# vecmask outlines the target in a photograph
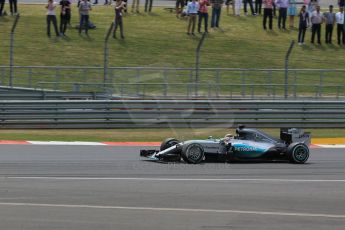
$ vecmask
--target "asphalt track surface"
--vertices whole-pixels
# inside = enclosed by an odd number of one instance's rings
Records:
[[[111,229],[233,229],[344,229],[345,223],[345,149],[313,149],[309,164],[297,165],[286,163],[236,163],[232,164],[214,163],[191,165],[182,163],[164,164],[144,161],[139,158],[139,147],[89,146],[4,145],[0,145],[0,229],[13,230],[65,229],[82,230]]]

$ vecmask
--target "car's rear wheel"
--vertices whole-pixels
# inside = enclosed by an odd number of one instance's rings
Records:
[[[162,142],[160,147],[160,151],[162,151],[179,143],[180,143],[180,141],[174,138],[168,138],[166,139]]]
[[[184,147],[182,151],[182,159],[186,162],[192,164],[197,164],[201,162],[204,158],[204,151],[201,145],[194,143],[193,143]]]
[[[289,159],[291,163],[302,164],[306,162],[308,160],[309,156],[309,147],[302,143],[294,143],[289,146],[287,151]]]

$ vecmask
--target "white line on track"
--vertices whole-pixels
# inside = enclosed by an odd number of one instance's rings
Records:
[[[339,149],[345,148],[345,145],[341,144],[328,145],[326,144],[319,144],[316,146],[324,148],[341,148]]]
[[[286,183],[293,182],[345,182],[345,179],[282,179],[266,178],[262,179],[258,178],[123,178],[117,177],[119,178],[111,177],[0,177],[0,179],[12,179],[35,180],[106,180],[139,181],[183,181],[181,182],[188,181],[195,181],[218,182],[232,182],[230,181],[237,182],[288,182]]]
[[[33,207],[37,207],[60,208],[79,208],[102,209],[124,210],[145,211],[156,211],[163,212],[161,211],[170,212],[188,212],[211,213],[236,214],[243,214],[262,215],[285,216],[305,217],[332,218],[340,218],[344,219],[345,215],[332,214],[312,213],[301,213],[279,212],[255,211],[233,210],[228,210],[206,209],[200,209],[178,208],[168,208],[146,207],[136,207],[114,206],[87,205],[80,205],[58,204],[54,204],[32,203],[6,203],[0,202],[0,206]]]
[[[28,141],[28,143],[35,145],[61,145],[65,146],[70,145],[78,145],[78,146],[83,145],[90,146],[88,145],[95,146],[103,146],[107,145],[102,143],[96,142],[82,142],[76,141],[72,142],[56,141]]]

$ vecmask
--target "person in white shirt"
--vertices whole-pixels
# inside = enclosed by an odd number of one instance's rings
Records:
[[[46,6],[45,7],[47,10],[46,16],[47,28],[47,36],[50,37],[51,35],[50,30],[50,26],[52,22],[55,30],[56,36],[60,36],[59,35],[57,24],[56,13],[55,11],[56,5],[53,1],[54,0],[48,0],[48,2]]]
[[[314,42],[315,35],[317,35],[318,44],[321,45],[321,24],[322,24],[324,20],[322,12],[320,12],[320,6],[316,6],[316,10],[312,13],[310,18],[311,20],[312,26],[312,30],[311,43],[315,43]]]
[[[337,37],[338,45],[345,45],[344,26],[344,12],[343,7],[339,7],[339,12],[337,12],[335,18],[336,16],[337,30]]]
[[[194,33],[196,21],[196,19],[199,9],[199,3],[195,1],[197,0],[192,0],[192,1],[188,3],[187,8],[187,14],[189,17],[188,29],[187,33],[188,35],[192,34],[193,36],[195,35]]]

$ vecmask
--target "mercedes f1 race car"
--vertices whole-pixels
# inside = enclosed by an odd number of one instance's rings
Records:
[[[303,132],[303,130],[294,128],[280,130],[280,139],[273,137],[257,129],[247,128],[242,125],[236,129],[236,135],[227,135],[223,138],[218,139],[210,137],[205,140],[194,140],[182,141],[172,138],[168,138],[162,142],[159,150],[140,150],[140,156],[155,161],[183,161],[192,164],[197,164],[205,161],[210,162],[222,162],[245,161],[288,161],[292,163],[303,164],[309,159],[309,146],[311,142],[311,137],[310,133]]]

